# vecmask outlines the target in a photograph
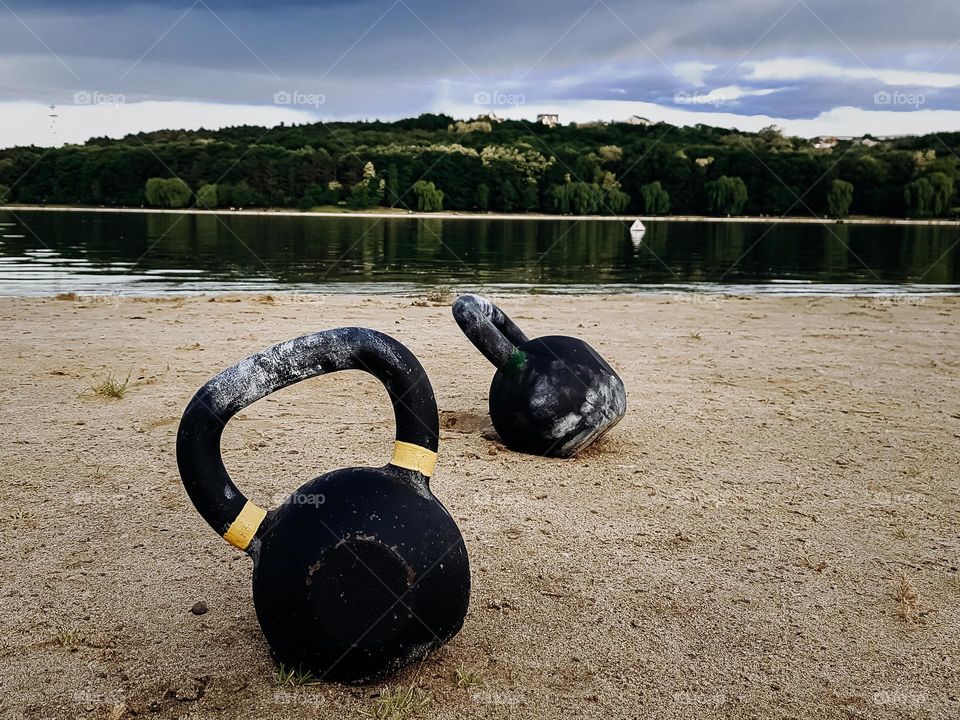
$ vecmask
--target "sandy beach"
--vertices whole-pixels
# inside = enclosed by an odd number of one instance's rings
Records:
[[[340,295],[256,297],[0,299],[3,432],[2,654],[0,718],[358,718],[373,711],[382,686],[280,686],[251,603],[251,560],[218,537],[191,507],[177,473],[173,444],[182,409],[199,385],[228,365],[275,342],[331,326],[362,325],[390,333],[416,353],[430,374],[441,412],[440,458],[431,488],[458,522],[470,553],[473,582],[470,610],[462,631],[440,651],[389,680],[392,687],[414,685],[430,697],[418,718],[957,718],[960,710],[960,297],[929,297],[513,296],[496,298],[529,335],[572,334],[589,341],[619,372],[628,390],[626,418],[588,452],[570,461],[521,456],[502,447],[489,425],[485,402],[493,370],[457,330],[447,301]],[[394,434],[387,394],[371,376],[343,372],[290,387],[240,413],[224,433],[224,457],[235,480],[258,504],[273,508],[305,480],[337,467],[386,463]],[[124,398],[107,399],[89,390],[110,375],[129,382]],[[457,686],[456,669],[477,674],[476,685]]]
[[[207,210],[194,207],[177,209],[110,207],[102,207],[39,205],[0,205],[0,210],[16,211],[87,212],[112,213],[146,213],[184,215],[256,215],[308,217],[390,219],[403,218],[417,218],[451,220],[464,219],[509,220],[606,221],[630,224],[639,219],[644,222],[674,222],[811,224],[818,225],[837,223],[836,219],[805,216],[767,216],[643,215],[569,215],[534,213],[509,213],[456,211],[448,212],[418,212],[399,209],[381,209],[360,211],[342,210],[325,210],[305,211],[275,208],[264,209],[222,208]],[[843,220],[844,224],[862,225],[927,226],[960,226],[960,220],[925,218],[850,217]]]

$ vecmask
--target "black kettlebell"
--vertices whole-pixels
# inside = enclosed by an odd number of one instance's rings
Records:
[[[606,361],[585,341],[565,336],[547,336],[530,340],[496,305],[477,295],[463,295],[453,304],[453,314],[459,326],[471,341],[497,368],[489,393],[489,411],[495,429],[506,446],[518,451],[547,456],[570,457],[584,449],[610,429],[625,415],[626,395],[622,380]]]
[[[406,347],[382,333],[362,328],[341,328],[299,337],[257,353],[216,375],[199,390],[184,411],[177,436],[177,462],[188,496],[206,521],[226,540],[253,557],[253,595],[258,620],[275,658],[289,667],[300,668],[326,681],[365,682],[381,677],[441,646],[460,630],[467,611],[470,585],[468,555],[458,526],[429,488],[438,442],[438,413],[432,387],[420,363]],[[379,468],[350,468],[329,472],[306,483],[279,507],[268,511],[247,500],[231,480],[221,459],[220,442],[225,423],[237,412],[274,391],[314,376],[349,369],[366,370],[385,384],[396,416],[396,441],[391,463]]]

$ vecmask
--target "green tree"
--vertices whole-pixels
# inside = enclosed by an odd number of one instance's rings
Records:
[[[218,178],[217,206],[275,205],[309,207],[350,201],[353,186],[366,180],[369,203],[416,208],[419,200],[409,189],[416,178],[426,178],[444,191],[443,208],[467,211],[478,207],[478,185],[488,185],[488,209],[543,210],[554,212],[612,212],[624,201],[615,189],[631,197],[628,208],[653,212],[663,206],[642,188],[656,179],[669,194],[669,213],[752,212],[782,215],[796,200],[796,195],[822,177],[841,178],[855,187],[855,204],[847,211],[879,216],[904,211],[918,216],[944,215],[959,204],[957,185],[960,180],[960,132],[844,143],[842,153],[816,153],[808,140],[786,136],[770,127],[758,133],[742,133],[704,125],[651,128],[618,123],[551,128],[549,149],[537,139],[547,130],[514,121],[494,122],[461,138],[447,131],[457,120],[436,114],[410,120],[281,126],[271,129],[268,143],[260,140],[263,130],[244,126],[211,131],[162,130],[119,139],[102,138],[42,151],[26,146],[0,151],[0,184],[11,186],[16,202],[174,206],[184,202],[167,182],[153,183],[145,201],[145,185],[150,178],[169,179],[171,167],[189,188],[201,188],[208,178]],[[830,213],[829,181],[825,190],[807,201],[818,216]],[[204,196],[187,200],[205,207]],[[771,172],[784,180],[770,183]],[[370,182],[368,168],[376,166]]]
[[[217,184],[205,184],[200,187],[197,192],[197,205],[204,208],[213,209],[218,206]]]
[[[372,205],[371,201],[369,187],[366,182],[362,182],[353,186],[348,204],[353,209],[359,210],[366,209]]]
[[[932,188],[932,195],[930,207],[930,214],[937,216],[941,216],[949,210],[954,192],[954,181],[949,176],[942,172],[935,172],[926,177]]]
[[[828,213],[832,218],[841,219],[847,217],[853,198],[854,186],[849,182],[839,179],[834,179],[827,196],[827,203]]]
[[[448,115],[442,114],[422,113],[417,118],[402,120],[395,124],[408,128],[432,131],[446,130],[454,121],[454,118]]]
[[[414,185],[412,189],[417,199],[417,209],[422,212],[440,212],[443,208],[444,193],[436,187],[434,183],[423,180],[419,180]]]
[[[246,207],[262,207],[268,204],[266,199],[249,185],[245,180],[234,184],[224,184],[218,185],[218,199],[222,205],[241,208]]]
[[[609,213],[613,215],[621,215],[629,205],[630,201],[630,196],[618,188],[610,188],[605,193],[605,198],[604,203]]]
[[[487,211],[489,207],[489,188],[486,184],[482,183],[477,186],[477,208],[481,211]]]
[[[533,178],[529,178],[525,185],[522,196],[523,209],[526,211],[534,211],[539,209],[540,205],[540,196],[538,184]]]
[[[653,215],[660,215],[669,213],[670,207],[670,196],[658,180],[641,187],[641,194],[643,198],[645,213]]]
[[[340,157],[338,162],[337,177],[345,186],[351,187],[363,179],[365,164],[362,158],[356,152],[350,152]]]
[[[905,185],[903,190],[905,204],[907,208],[908,215],[915,217],[923,217],[930,214],[934,199],[934,186],[925,178],[920,178]]]
[[[173,178],[167,179],[154,177],[148,180],[145,189],[145,196],[148,204],[163,208],[181,208],[189,204],[192,194],[188,185],[181,178]]]
[[[509,180],[503,180],[500,185],[500,201],[501,209],[506,212],[510,212],[514,210],[517,197],[517,192],[513,183]]]
[[[399,173],[396,163],[391,163],[388,167],[388,173],[386,187],[386,201],[389,207],[396,207],[400,202],[401,197],[400,192]]]
[[[576,214],[583,215],[595,214],[598,210],[603,200],[603,192],[599,185],[595,183],[578,182],[572,183],[573,187],[572,209]]]
[[[335,181],[332,181],[326,185],[316,184],[312,184],[307,187],[303,195],[297,204],[298,208],[306,211],[318,206],[333,205],[337,205],[341,198],[342,189],[339,183]]]
[[[564,184],[551,187],[549,193],[553,200],[555,209],[562,214],[570,214],[572,205],[572,184],[569,179],[569,174],[567,180]]]
[[[551,188],[550,193],[553,198],[555,207],[563,214],[589,215],[597,213],[605,199],[604,190],[596,183],[588,183],[580,181],[572,182],[568,173],[565,177],[565,182],[561,185],[556,185]],[[610,192],[620,192],[613,187]]]
[[[746,204],[748,197],[747,188],[741,177],[735,177],[722,176],[716,180],[707,182],[704,186],[710,211],[722,215],[735,215],[740,213]]]
[[[344,190],[343,186],[338,181],[332,180],[324,186],[318,185],[314,185],[308,188],[308,193],[312,195],[315,199],[314,205],[338,205],[343,198]]]
[[[299,210],[308,211],[315,207],[323,204],[323,197],[327,188],[319,184],[311,184],[305,189],[304,193],[297,204]]]
[[[600,146],[597,154],[602,162],[607,163],[620,161],[623,156],[623,151],[621,147],[613,145]]]
[[[166,201],[165,190],[167,181],[163,178],[155,178],[148,179],[145,188],[145,198],[147,203],[152,206],[159,207],[164,207]]]
[[[366,199],[367,207],[371,207],[379,205],[383,195],[385,183],[376,173],[375,165],[371,162],[367,162],[364,167],[363,178],[362,184],[366,186]]]

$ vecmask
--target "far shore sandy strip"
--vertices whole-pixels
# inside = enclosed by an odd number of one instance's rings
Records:
[[[631,216],[592,215],[556,215],[537,213],[514,214],[457,212],[426,213],[413,211],[373,212],[345,211],[341,212],[270,209],[251,210],[233,209],[204,210],[195,208],[174,209],[113,207],[3,205],[0,209],[13,212],[22,211],[92,212],[109,213],[133,213],[217,215],[233,215],[297,217],[364,218],[386,219],[409,218],[464,220],[500,220],[607,221],[630,223],[638,219],[644,222],[684,222],[788,224],[837,224],[836,220],[825,218],[786,216],[737,216],[723,217],[688,215],[654,216],[639,215]],[[841,224],[862,225],[919,225],[960,227],[960,220],[928,220],[893,218],[846,218]]]

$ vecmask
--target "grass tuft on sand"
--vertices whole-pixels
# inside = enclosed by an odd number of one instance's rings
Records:
[[[454,672],[454,680],[457,688],[469,688],[481,685],[481,673],[478,669],[468,668],[462,663]]]
[[[366,717],[370,717],[376,720],[401,720],[413,716],[432,702],[432,694],[415,685],[404,687],[386,687],[381,690],[379,696],[374,699],[371,710],[363,713]]]
[[[69,649],[75,648],[82,644],[83,639],[78,630],[70,629],[62,629],[57,632],[56,641],[61,647]]]
[[[897,615],[907,622],[917,622],[919,619],[918,602],[919,598],[917,591],[905,574],[901,573],[898,578],[895,590],[895,599],[897,603]]]
[[[107,378],[99,383],[91,384],[89,388],[83,392],[91,392],[96,396],[108,399],[123,399],[126,393],[130,379],[129,373],[125,380],[121,382],[110,373]]]
[[[417,307],[424,307],[441,305],[442,306],[451,305],[454,298],[453,290],[450,287],[442,286],[432,290],[423,296],[414,300],[411,304]]]
[[[302,670],[301,668],[288,668],[282,662],[278,667],[274,674],[274,683],[279,687],[299,687],[315,685],[320,682],[311,672]]]

